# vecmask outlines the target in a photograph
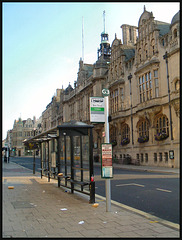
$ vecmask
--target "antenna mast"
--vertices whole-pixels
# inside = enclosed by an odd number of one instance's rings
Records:
[[[82,16],[82,60],[84,63],[84,19]]]
[[[105,9],[103,12],[103,20],[104,30],[104,34],[105,32]]]

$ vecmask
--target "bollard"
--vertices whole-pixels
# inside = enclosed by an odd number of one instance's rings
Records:
[[[93,181],[91,181],[90,186],[90,198],[89,203],[95,203],[95,182]]]

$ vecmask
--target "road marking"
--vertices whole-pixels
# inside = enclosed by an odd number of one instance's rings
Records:
[[[131,185],[142,187],[146,187],[143,185],[132,183],[128,183],[130,184],[120,184],[116,185],[117,187],[124,186],[130,186],[128,185],[133,186]]]
[[[163,189],[157,188],[155,189],[160,191],[167,192],[171,192],[173,191]]]
[[[145,187],[145,185],[136,184],[134,183],[133,185],[141,187]]]

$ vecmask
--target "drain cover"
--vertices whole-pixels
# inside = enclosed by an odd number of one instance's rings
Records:
[[[33,205],[28,202],[21,201],[17,201],[15,202],[11,202],[13,206],[15,209],[20,208],[34,208],[34,205]]]

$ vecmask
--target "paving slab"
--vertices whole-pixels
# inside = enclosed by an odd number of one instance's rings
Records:
[[[39,173],[33,174],[31,171],[16,164],[11,163],[3,163],[3,211],[2,217],[3,223],[3,228],[2,230],[4,238],[35,238],[109,238],[140,238],[144,237],[159,238],[161,237],[166,238],[179,238],[179,227],[166,225],[149,217],[142,216],[136,212],[130,211],[112,203],[110,212],[106,212],[106,204],[105,200],[96,196],[96,202],[100,203],[96,209],[89,202],[89,197],[85,195],[76,192],[72,194],[67,191],[62,187],[58,188],[57,181],[53,179],[49,182],[46,177],[41,178]],[[14,186],[14,189],[8,189],[8,186]]]

